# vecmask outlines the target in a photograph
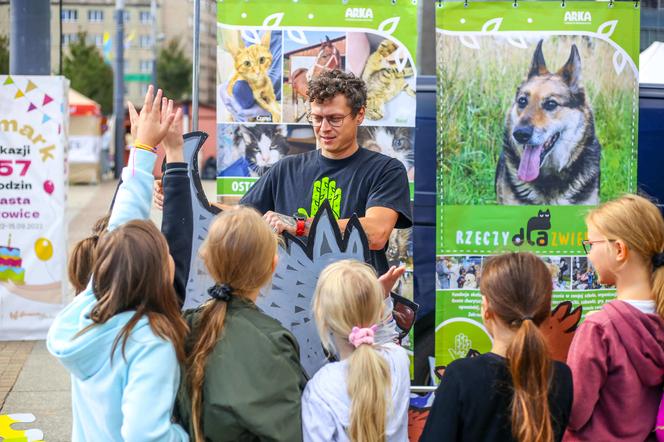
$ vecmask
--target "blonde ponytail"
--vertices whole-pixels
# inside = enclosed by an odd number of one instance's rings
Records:
[[[386,440],[386,424],[389,405],[390,377],[389,368],[385,360],[372,345],[362,344],[354,351],[348,360],[348,374],[347,389],[351,402],[349,437],[352,442],[381,442]]]
[[[383,307],[383,290],[372,267],[360,262],[351,260],[343,260],[330,265],[321,273],[315,292],[313,310],[321,340],[326,348],[330,348],[329,331],[339,337],[349,337],[354,327],[369,328],[379,323]],[[389,366],[370,339],[364,343],[355,342],[356,347],[348,359],[348,367],[347,390],[351,401],[349,437],[352,442],[381,442],[386,440],[387,419],[390,411],[391,383]]]

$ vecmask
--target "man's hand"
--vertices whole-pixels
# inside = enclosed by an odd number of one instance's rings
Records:
[[[406,269],[405,265],[398,267],[394,266],[390,267],[389,270],[378,278],[379,281],[383,287],[385,295],[385,297],[389,296],[392,289],[396,283],[405,273]]]
[[[162,99],[162,91],[160,88],[153,100],[153,86],[150,85],[146,94],[143,108],[138,116],[138,127],[136,131],[136,141],[154,148],[162,141],[174,119],[175,115],[172,111],[173,107],[173,101],[165,98]],[[165,109],[165,114],[162,114],[162,108]]]
[[[262,216],[268,223],[274,232],[278,234],[282,234],[285,231],[289,232],[290,234],[295,235],[297,226],[296,220],[291,216],[280,214],[272,211],[268,211]]]

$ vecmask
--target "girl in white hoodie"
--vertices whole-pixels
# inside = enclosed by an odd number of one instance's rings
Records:
[[[410,384],[409,359],[404,349],[394,343],[380,345],[374,344],[374,334],[382,316],[384,292],[372,268],[366,264],[351,260],[343,260],[330,265],[321,273],[314,298],[313,312],[321,340],[328,351],[336,356],[339,362],[330,363],[320,369],[306,387],[302,400],[303,441],[347,441],[358,442],[407,441],[407,417]]]

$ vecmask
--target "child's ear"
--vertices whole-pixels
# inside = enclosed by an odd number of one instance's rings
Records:
[[[621,262],[625,261],[628,258],[629,254],[629,249],[627,245],[621,240],[616,240],[614,244],[614,245],[616,252],[616,259]]]
[[[274,273],[278,264],[279,260],[279,255],[277,254],[276,253],[273,259],[272,268],[272,273]]]

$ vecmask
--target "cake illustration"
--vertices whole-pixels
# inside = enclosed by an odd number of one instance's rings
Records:
[[[7,246],[0,246],[0,281],[9,282],[13,282],[18,285],[24,284],[25,270],[21,266],[22,262],[21,251],[19,248],[11,247],[11,236],[10,234]]]

